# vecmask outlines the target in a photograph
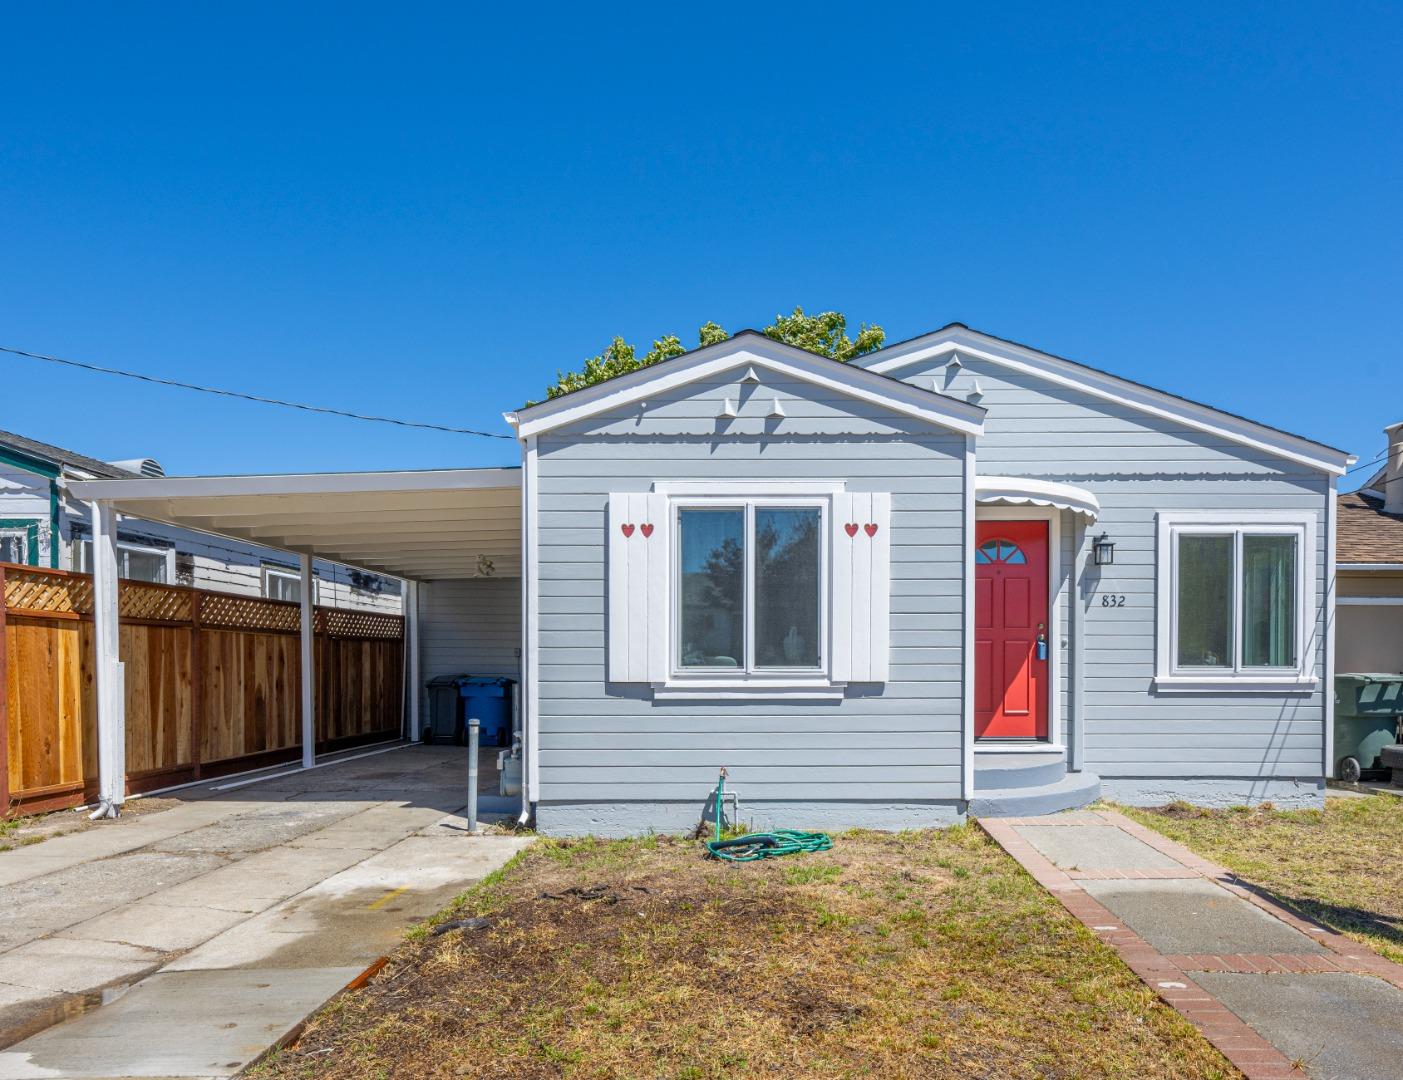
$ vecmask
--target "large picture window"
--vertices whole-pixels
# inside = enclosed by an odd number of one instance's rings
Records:
[[[792,670],[816,672],[824,667],[825,522],[823,505],[755,500],[723,505],[681,505],[677,506],[676,619],[676,665],[679,670],[749,672]]]
[[[1313,609],[1314,521],[1306,516],[1264,514],[1246,521],[1205,514],[1161,515],[1158,595],[1160,640],[1157,685],[1166,688],[1260,683],[1271,686],[1287,683],[1314,685],[1307,617]]]

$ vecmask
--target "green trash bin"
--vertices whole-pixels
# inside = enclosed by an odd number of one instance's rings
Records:
[[[1403,715],[1403,674],[1346,673],[1335,676],[1335,728],[1334,749],[1336,778],[1345,781],[1388,779],[1389,771],[1379,760],[1382,747],[1400,742],[1400,719]]]

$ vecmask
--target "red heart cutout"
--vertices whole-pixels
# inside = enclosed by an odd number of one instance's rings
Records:
[[[847,523],[844,527],[849,537],[854,537],[857,533],[859,526],[857,523]]]
[[[865,532],[870,537],[874,537],[878,530],[878,525],[874,523],[869,523],[864,526]]]
[[[646,538],[651,536],[654,530],[654,526],[648,522],[640,526],[640,530],[643,536]]]
[[[633,524],[621,524],[621,531],[625,537],[631,537],[634,531],[635,527]]]

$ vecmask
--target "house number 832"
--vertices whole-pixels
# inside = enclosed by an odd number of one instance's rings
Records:
[[[1126,596],[1123,594],[1101,594],[1101,606],[1105,608],[1114,607],[1124,607],[1126,604]]]

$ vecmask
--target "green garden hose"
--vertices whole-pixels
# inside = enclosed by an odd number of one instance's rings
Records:
[[[764,833],[749,834],[722,841],[722,810],[726,772],[724,767],[720,772],[715,795],[715,815],[716,819],[715,838],[706,845],[710,857],[735,862],[745,862],[805,852],[819,852],[832,849],[833,839],[825,833],[782,829]]]

